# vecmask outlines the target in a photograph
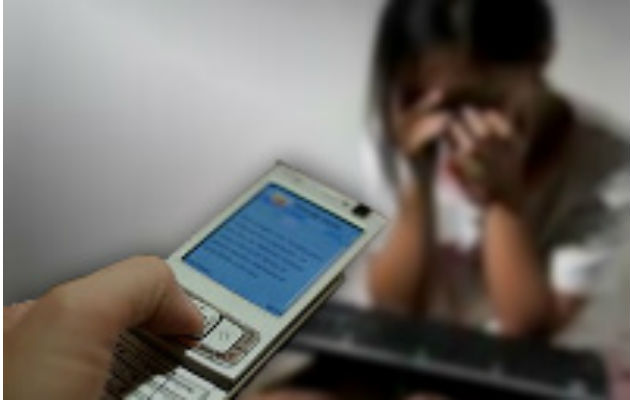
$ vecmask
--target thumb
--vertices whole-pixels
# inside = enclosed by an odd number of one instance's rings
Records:
[[[99,327],[103,333],[115,337],[121,332],[129,328],[142,327],[156,334],[173,335],[195,335],[203,330],[203,320],[201,315],[179,286],[171,270],[164,261],[156,257],[131,257],[87,276],[68,283],[54,289],[51,293],[56,292],[63,298],[62,302],[69,308],[76,311],[75,315],[85,316],[84,322],[93,324]]]

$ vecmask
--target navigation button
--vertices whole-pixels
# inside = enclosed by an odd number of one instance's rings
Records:
[[[219,312],[212,307],[205,303],[193,297],[189,297],[192,301],[197,307],[203,317],[203,323],[204,327],[203,331],[202,338],[206,336],[212,329],[216,325],[220,318]]]
[[[238,340],[243,334],[242,329],[228,320],[224,318],[208,335],[202,342],[202,345],[213,351],[220,353],[223,353],[230,349]]]

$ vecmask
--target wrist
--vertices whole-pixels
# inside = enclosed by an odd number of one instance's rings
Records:
[[[430,179],[434,171],[437,159],[437,148],[436,144],[430,144],[423,148],[413,155],[408,158],[409,165],[417,180],[423,180]]]
[[[515,223],[520,224],[523,219],[523,211],[522,202],[499,200],[495,200],[488,204],[486,208],[484,218],[486,226],[502,225],[506,223],[513,224]]]
[[[497,191],[488,204],[488,208],[494,208],[498,209],[511,210],[512,213],[520,214],[524,208],[525,192],[522,188],[514,186]]]

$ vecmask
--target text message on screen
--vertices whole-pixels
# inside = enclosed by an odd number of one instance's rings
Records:
[[[233,215],[211,233],[196,247],[183,257],[186,262],[225,287],[275,315],[282,315],[316,278],[322,274],[361,234],[360,228],[305,199],[276,184],[269,184]]]

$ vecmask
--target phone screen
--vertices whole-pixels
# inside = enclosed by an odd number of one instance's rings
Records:
[[[273,314],[280,317],[331,264],[361,236],[362,229],[302,197],[272,182],[265,187],[234,214],[208,235],[194,248],[184,256],[184,261],[228,289]]]

